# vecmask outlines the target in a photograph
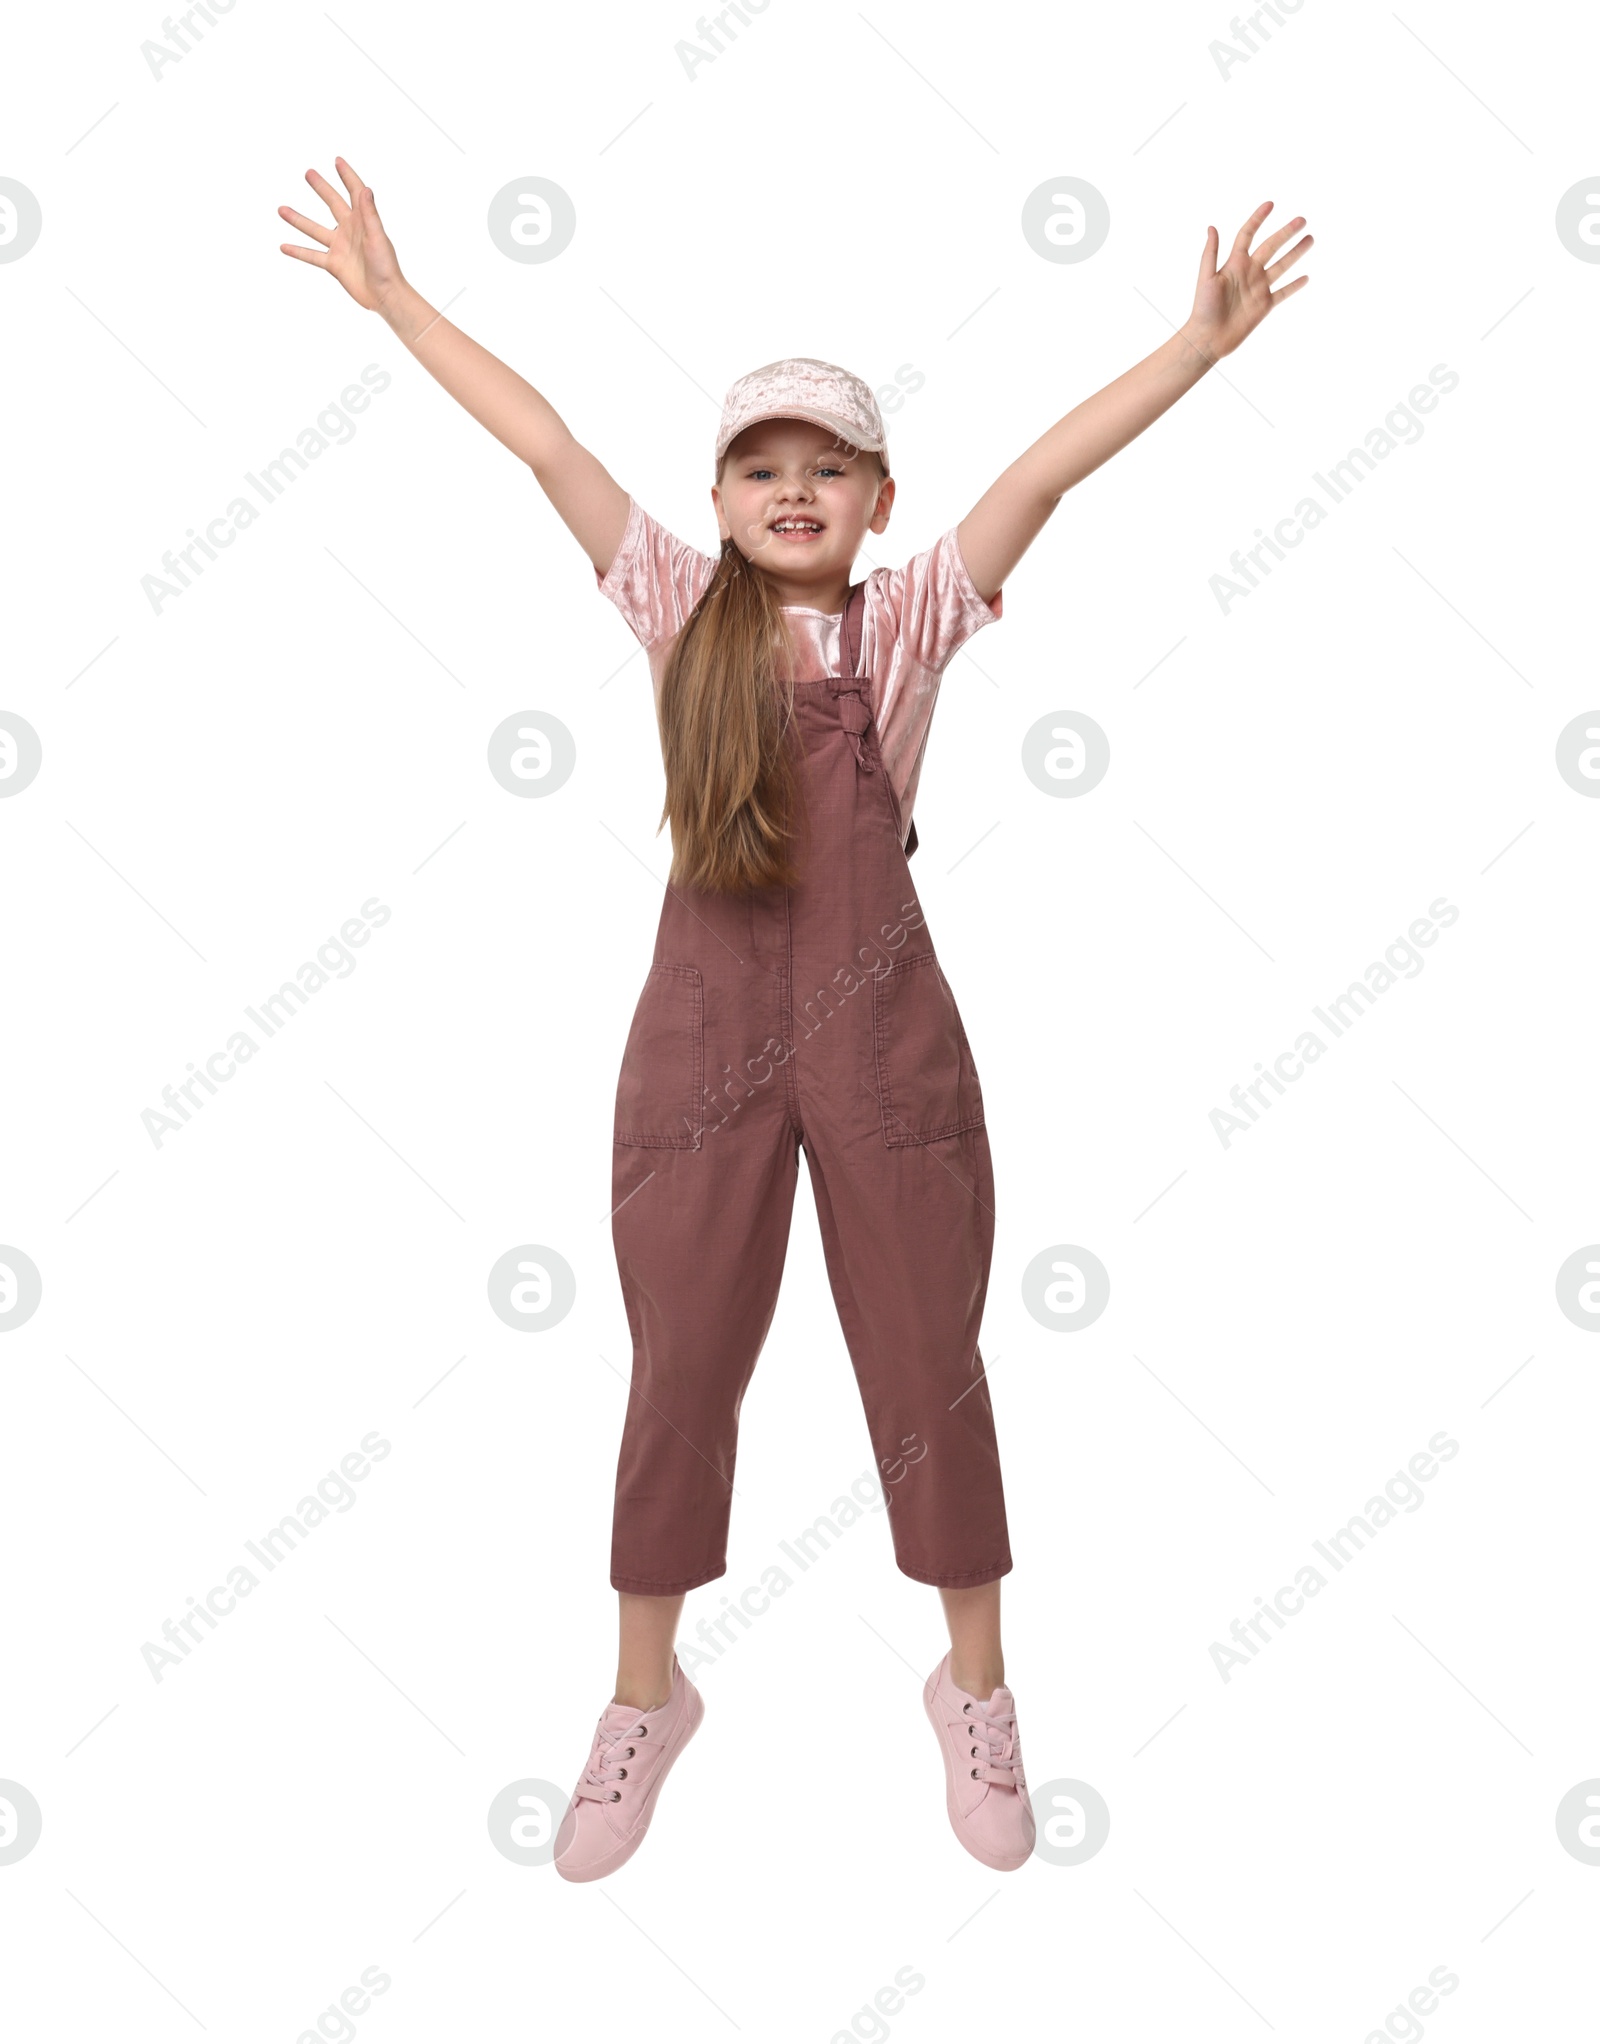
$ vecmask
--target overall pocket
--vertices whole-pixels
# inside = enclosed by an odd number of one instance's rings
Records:
[[[874,980],[875,1051],[885,1144],[891,1147],[923,1143],[984,1126],[984,1108],[977,1072],[953,995],[932,952],[902,960]]]
[[[703,993],[700,971],[690,966],[656,964],[651,968],[635,1009],[624,1052],[615,1103],[614,1142],[626,1146],[699,1149],[703,1125]]]

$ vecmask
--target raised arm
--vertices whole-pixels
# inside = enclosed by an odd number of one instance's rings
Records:
[[[284,253],[330,272],[362,308],[378,312],[410,352],[463,407],[532,470],[552,504],[600,573],[606,572],[622,540],[630,497],[589,450],[576,440],[549,402],[517,373],[440,314],[403,277],[393,245],[382,226],[371,191],[342,157],[334,158],[348,201],[315,171],[307,170],[306,180],[328,206],[335,225],[330,230],[283,205],[279,216],[321,245],[318,250],[280,243]]]
[[[1268,200],[1242,225],[1225,266],[1216,267],[1217,229],[1208,226],[1193,309],[1185,326],[1139,363],[1065,415],[1003,472],[957,527],[961,553],[978,592],[988,601],[1000,589],[1066,492],[1138,436],[1221,358],[1235,350],[1271,308],[1310,281],[1305,275],[1275,291],[1269,287],[1313,242],[1308,234],[1276,262],[1270,260],[1289,234],[1306,223],[1300,216],[1279,229],[1252,254],[1248,244],[1274,203]]]

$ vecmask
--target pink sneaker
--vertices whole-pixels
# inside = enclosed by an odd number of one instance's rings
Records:
[[[948,1652],[924,1685],[924,1706],[939,1738],[947,1779],[947,1812],[954,1832],[967,1851],[990,1868],[1007,1871],[1022,1867],[1033,1851],[1037,1832],[1023,1770],[1014,1699],[1011,1689],[1000,1684],[985,1703],[954,1685],[950,1677]]]
[[[601,1713],[588,1761],[557,1834],[554,1864],[559,1875],[572,1882],[601,1879],[629,1860],[644,1839],[663,1780],[704,1716],[703,1697],[682,1671],[675,1655],[673,1685],[667,1700],[657,1708],[642,1712],[614,1701]]]

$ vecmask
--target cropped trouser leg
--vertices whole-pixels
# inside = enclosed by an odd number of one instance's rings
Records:
[[[919,1581],[957,1589],[996,1580],[1012,1568],[994,1419],[978,1341],[993,1239],[993,1188],[986,1133],[980,1128],[940,1142],[884,1150],[880,1138],[833,1147],[817,1138],[817,1117],[808,1112],[805,1146],[833,1296],[860,1392],[900,1571]]]
[[[727,1111],[727,1121],[710,1117],[700,1148],[614,1148],[613,1237],[635,1356],[616,1479],[611,1574],[614,1589],[663,1595],[692,1589],[725,1573],[740,1404],[771,1324],[784,1266],[797,1176],[797,1143],[783,1108],[783,1088],[770,1086]]]

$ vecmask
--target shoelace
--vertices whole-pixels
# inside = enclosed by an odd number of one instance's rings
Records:
[[[585,1798],[603,1802],[620,1801],[621,1790],[614,1785],[629,1776],[625,1761],[634,1757],[637,1745],[648,1737],[648,1727],[641,1721],[626,1729],[608,1730],[602,1716],[587,1766],[574,1794],[574,1802]]]
[[[972,1777],[1024,1792],[1025,1783],[1014,1709],[990,1715],[983,1705],[963,1706],[962,1727],[978,1735],[978,1742],[969,1744],[973,1762],[970,1771]]]

